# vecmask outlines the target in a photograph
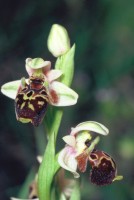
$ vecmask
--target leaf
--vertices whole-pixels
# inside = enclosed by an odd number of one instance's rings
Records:
[[[50,135],[49,142],[48,142],[44,156],[44,157],[40,166],[38,176],[38,185],[39,199],[42,200],[50,200],[50,194],[51,186],[55,172],[55,135],[53,131],[53,134]]]
[[[55,69],[57,69],[61,70],[63,74],[60,79],[60,81],[68,86],[70,86],[71,85],[74,73],[74,61],[75,47],[75,43],[70,50],[65,54],[59,57],[58,58],[55,65]]]

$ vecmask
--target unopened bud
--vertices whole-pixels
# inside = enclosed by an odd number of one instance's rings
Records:
[[[70,48],[70,40],[68,34],[66,30],[63,26],[56,24],[54,24],[51,29],[50,32],[49,36],[48,37],[48,48],[51,53],[56,57],[60,56],[66,53]]]

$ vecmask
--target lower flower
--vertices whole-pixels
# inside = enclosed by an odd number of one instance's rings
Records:
[[[99,137],[96,137],[93,141],[92,139],[92,135],[91,131],[93,131],[99,133],[103,135],[107,135],[108,133],[108,129],[101,124],[96,122],[87,121],[80,124],[73,128],[70,135],[68,136],[63,137],[63,139],[66,143],[67,144],[64,149],[60,152],[58,159],[58,161],[61,167],[73,173],[75,178],[79,178],[80,176],[78,172],[77,173],[77,168],[80,172],[84,173],[86,171],[87,167],[87,163],[89,162],[92,168],[90,172],[90,178],[91,182],[97,185],[105,185],[110,184],[114,181],[116,180],[120,180],[124,177],[117,175],[117,168],[115,162],[109,155],[102,151],[96,150],[95,149],[96,144],[99,142]]]

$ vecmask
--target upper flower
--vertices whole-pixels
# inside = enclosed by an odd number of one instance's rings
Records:
[[[121,176],[117,176],[117,169],[114,160],[107,154],[101,151],[96,150],[96,152],[94,149],[96,145],[99,141],[99,137],[96,137],[96,138],[92,140],[92,135],[91,131],[104,135],[107,135],[109,132],[107,128],[101,124],[96,122],[91,121],[87,121],[79,124],[74,128],[72,128],[70,135],[66,136],[63,137],[63,139],[66,143],[66,145],[64,149],[60,152],[58,159],[60,166],[69,171],[73,173],[75,178],[79,178],[80,175],[77,171],[78,168],[80,172],[85,172],[87,167],[87,162],[89,161],[92,167],[92,169],[90,175],[91,182],[96,184],[99,185],[103,185],[112,183],[114,180],[118,180],[122,178]]]
[[[2,93],[9,97],[13,99],[15,99],[15,106],[16,116],[18,120],[24,123],[31,122],[33,125],[38,126],[41,122],[45,114],[48,103],[49,104],[56,106],[67,106],[76,104],[78,97],[77,93],[72,90],[65,85],[57,81],[56,81],[62,74],[63,73],[59,70],[51,70],[51,62],[49,61],[44,61],[43,59],[39,58],[32,59],[27,57],[26,62],[26,69],[29,75],[28,79],[23,78],[20,80],[10,82],[3,85],[1,89]]]

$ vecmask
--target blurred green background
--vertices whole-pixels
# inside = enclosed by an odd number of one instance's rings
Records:
[[[81,184],[82,200],[102,200],[106,199],[113,200],[130,200],[134,199],[134,0],[118,0],[114,1],[110,0],[57,0],[53,1],[47,0],[40,0],[36,1],[32,0],[27,1],[21,0],[1,0],[0,21],[0,78],[0,85],[10,81],[15,80],[27,75],[25,71],[24,62],[27,57],[41,57],[47,60],[51,60],[54,67],[55,59],[47,50],[47,39],[52,23],[58,23],[66,27],[69,33],[71,40],[71,44],[76,43],[75,68],[75,74],[72,86],[79,95],[79,100],[77,105],[64,109],[64,115],[57,143],[57,150],[61,149],[64,145],[61,139],[62,136],[69,133],[71,127],[76,125],[81,122],[88,120],[92,120],[97,121],[105,125],[109,128],[110,132],[109,136],[101,138],[98,148],[107,152],[114,158],[117,164],[119,174],[124,176],[123,181],[115,182],[111,185],[103,187],[98,187],[91,184],[88,177],[90,169],[88,169],[86,174],[81,176]],[[37,128],[33,128],[31,124],[22,124],[16,121],[14,110],[14,102],[1,94],[0,95],[0,173],[0,200],[8,200],[10,196],[14,196],[18,194],[31,168],[33,169],[28,180],[33,179],[33,172],[37,171],[38,165],[36,160],[36,156],[44,151],[45,138],[44,133],[44,124]],[[21,191],[21,196],[28,192],[28,188]]]

